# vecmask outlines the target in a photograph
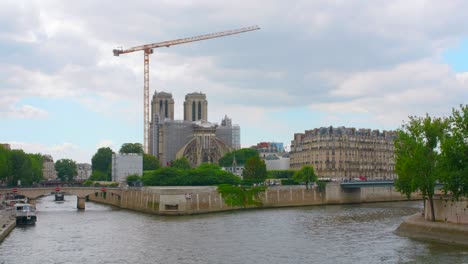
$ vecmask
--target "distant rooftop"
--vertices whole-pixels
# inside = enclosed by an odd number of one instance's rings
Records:
[[[390,131],[382,130],[384,131],[361,128],[357,129],[353,127],[349,128],[343,126],[337,127],[329,126],[331,127],[322,127],[309,130],[306,130],[305,133],[298,133],[307,137],[310,136],[334,135],[347,135],[362,136],[391,137],[395,137],[396,133],[395,131]]]
[[[193,98],[193,97],[197,98],[206,99],[206,95],[204,93],[198,92],[193,92],[195,93],[190,93],[185,96],[185,99],[187,99],[191,97]]]
[[[152,96],[154,97],[159,96],[157,97],[172,98],[172,93],[162,92],[164,91],[159,92],[159,93],[155,91],[154,95]]]

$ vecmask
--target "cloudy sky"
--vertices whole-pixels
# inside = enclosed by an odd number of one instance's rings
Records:
[[[88,163],[99,146],[110,146],[117,151],[123,142],[143,142],[143,56],[142,52],[113,57],[112,48],[127,47],[255,25],[260,26],[262,30],[156,50],[150,59],[150,95],[156,90],[173,93],[175,100],[175,117],[181,120],[185,93],[202,91],[209,101],[208,117],[211,122],[219,122],[225,114],[241,127],[241,142],[244,147],[263,141],[279,141],[289,145],[294,133],[322,126],[350,126],[377,129],[396,129],[411,115],[449,115],[451,108],[468,102],[468,1],[348,1],[212,1],[204,0],[120,1],[6,1],[0,6],[0,140],[25,151],[52,154],[54,159],[69,158]]]

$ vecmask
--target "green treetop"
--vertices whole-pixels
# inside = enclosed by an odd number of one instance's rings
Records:
[[[234,157],[235,157],[237,165],[244,165],[249,158],[256,156],[258,156],[258,154],[257,150],[250,148],[243,148],[238,150],[228,153],[219,160],[219,165],[223,167],[228,167],[232,166]]]
[[[440,161],[441,165],[441,180],[444,184],[444,191],[453,195],[455,199],[459,198],[461,196],[468,196],[468,105],[461,105],[460,110],[454,109],[453,108],[452,115],[448,120],[448,130],[441,143],[441,157]]]
[[[109,181],[111,180],[112,158],[113,150],[108,147],[104,147],[98,149],[96,154],[93,155],[92,160],[92,170],[93,170],[92,174],[90,178],[92,180],[98,180]]]
[[[17,185],[20,180],[21,185],[29,185],[40,182],[43,178],[42,168],[43,166],[43,159],[41,154],[28,154],[21,150],[9,150],[0,145],[0,182],[3,182],[11,186]]]
[[[295,172],[293,176],[293,179],[298,182],[304,182],[307,190],[309,188],[309,184],[317,181],[317,177],[314,170],[313,166],[308,165],[304,165],[301,169]]]
[[[61,159],[55,162],[55,169],[57,172],[57,176],[63,181],[71,181],[77,174],[77,167],[76,162],[70,159]]]
[[[8,182],[10,181],[9,177],[11,176],[11,151],[7,149],[0,145],[0,182],[4,182],[2,181]]]
[[[154,156],[150,154],[143,154],[143,170],[146,171],[151,170],[155,170],[159,168],[160,167],[160,163],[158,159]]]
[[[177,159],[170,162],[170,167],[186,170],[191,169],[191,166],[188,160],[184,157]]]
[[[243,179],[248,180],[265,180],[267,176],[267,173],[265,161],[260,159],[257,154],[254,156],[248,159],[245,165],[243,173]]]
[[[144,153],[143,149],[142,144],[138,143],[124,143],[121,147],[119,151],[119,153],[123,154],[126,153],[126,154],[131,153],[142,154]]]

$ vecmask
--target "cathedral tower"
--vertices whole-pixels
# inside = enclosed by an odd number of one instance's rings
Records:
[[[206,95],[202,93],[190,93],[185,96],[184,109],[184,120],[189,121],[196,121],[200,120],[207,121],[207,109],[208,103],[206,99]]]
[[[159,119],[161,120],[165,120],[163,119],[167,118],[171,120],[174,120],[174,100],[171,93],[161,92],[159,93],[155,92],[152,99],[151,106],[151,116],[153,121],[154,119],[155,114],[159,114]]]

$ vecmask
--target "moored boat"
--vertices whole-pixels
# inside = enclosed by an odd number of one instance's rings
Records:
[[[64,201],[64,193],[62,192],[56,192],[55,195],[55,201]]]
[[[5,200],[2,202],[8,206],[13,207],[15,204],[20,203],[27,203],[28,201],[28,199],[23,195],[19,195],[15,193],[7,193],[5,196]]]
[[[19,225],[34,225],[37,219],[36,214],[36,210],[34,205],[23,203],[18,203],[14,205],[12,213],[15,215],[16,219],[16,224]]]

